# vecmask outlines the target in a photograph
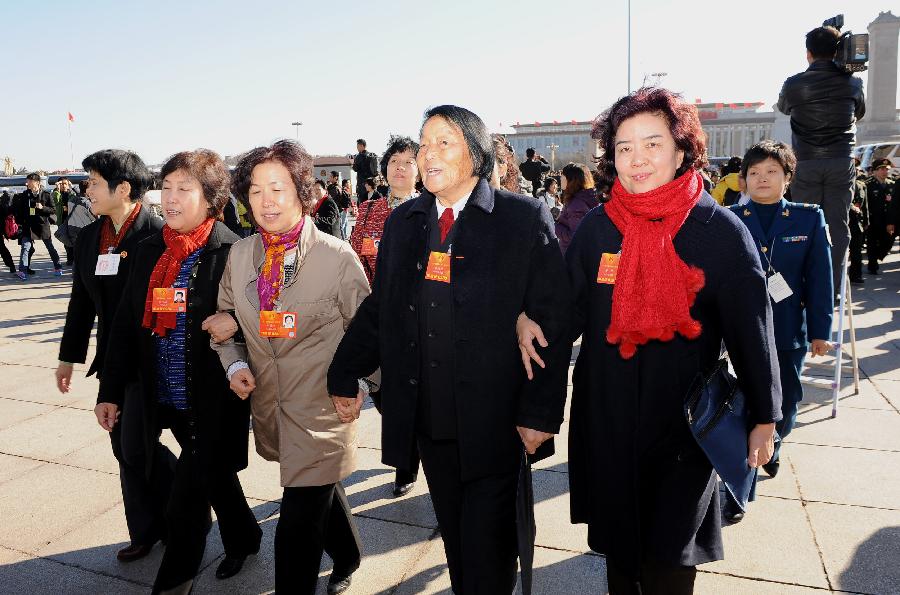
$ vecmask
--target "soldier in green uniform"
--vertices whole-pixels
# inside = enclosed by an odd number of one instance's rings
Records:
[[[864,283],[862,272],[862,264],[863,260],[862,249],[865,242],[865,233],[869,223],[867,196],[867,185],[863,169],[857,169],[857,175],[853,188],[853,195],[849,213],[850,242],[849,249],[849,264],[848,275],[850,283]],[[859,161],[857,157],[856,163],[859,168]]]
[[[879,272],[879,262],[885,258],[890,250],[896,229],[892,216],[896,211],[896,207],[892,203],[895,182],[887,177],[892,164],[889,158],[880,158],[873,162],[873,177],[868,181],[866,190],[869,216],[869,225],[867,235],[868,272],[876,276]],[[887,225],[891,225],[890,233]]]

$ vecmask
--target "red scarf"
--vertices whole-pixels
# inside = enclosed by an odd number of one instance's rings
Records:
[[[176,329],[176,312],[152,312],[153,290],[162,287],[166,288],[171,287],[176,280],[182,263],[185,258],[206,244],[215,222],[213,218],[208,218],[196,228],[187,234],[180,233],[165,225],[162,230],[166,249],[157,262],[151,274],[145,304],[145,310],[143,320],[143,327],[150,329],[159,336],[165,336],[169,329]]]
[[[313,216],[317,215],[318,212],[321,207],[324,203],[329,197],[327,193],[323,196],[322,196],[316,205],[314,210],[313,211]]]
[[[606,212],[623,236],[621,256],[613,292],[611,321],[606,340],[619,346],[620,355],[627,360],[635,354],[637,347],[653,339],[669,342],[676,332],[692,340],[701,334],[701,324],[690,316],[690,308],[705,282],[703,271],[684,262],[675,251],[673,239],[702,195],[703,187],[701,175],[693,169],[667,184],[646,193],[628,194],[617,178],[612,189],[612,197],[605,207]]]
[[[140,212],[142,204],[138,202],[117,233],[116,232],[111,218],[107,216],[102,224],[99,248],[99,255],[110,253],[110,248],[117,249],[120,242],[125,236]]]
[[[261,310],[272,310],[275,303],[279,298],[284,281],[284,261],[286,252],[296,248],[304,225],[305,218],[302,219],[290,230],[282,234],[270,234],[260,228],[260,233],[265,249],[265,260],[257,282],[257,288]]]

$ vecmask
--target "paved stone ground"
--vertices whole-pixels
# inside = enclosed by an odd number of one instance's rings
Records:
[[[696,592],[745,594],[900,593],[900,262],[900,256],[892,254],[881,276],[854,290],[859,303],[855,309],[862,378],[859,395],[843,389],[838,418],[831,419],[827,391],[809,388],[797,428],[786,444],[781,474],[760,481],[760,495],[743,523],[725,529],[727,560],[702,566]],[[73,391],[63,397],[55,388],[53,374],[70,286],[70,275],[54,278],[42,246],[36,260],[37,277],[24,284],[5,274],[0,282],[0,565],[0,593],[148,593],[162,554],[159,545],[148,558],[128,565],[117,564],[113,554],[128,541],[116,468],[106,434],[96,424],[92,411],[98,384],[77,367]],[[379,418],[370,406],[360,419],[362,443],[359,470],[345,483],[365,543],[365,557],[350,594],[450,593],[440,537],[423,480],[409,496],[398,500],[389,497],[393,473],[379,462]],[[536,594],[605,593],[605,559],[587,551],[585,527],[569,524],[566,437],[562,437],[557,454],[533,472],[537,504]],[[213,576],[223,550],[216,527],[212,531],[195,593],[266,593],[273,588],[273,539],[281,493],[276,466],[251,453],[249,468],[240,475],[245,491],[266,533],[261,551],[237,577],[222,583]],[[327,577],[330,565],[326,559],[321,577]]]

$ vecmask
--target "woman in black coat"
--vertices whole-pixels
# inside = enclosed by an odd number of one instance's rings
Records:
[[[382,462],[408,470],[417,445],[442,534],[454,593],[511,594],[516,582],[516,489],[526,450],[531,453],[560,429],[571,343],[565,340],[570,308],[565,270],[548,209],[537,200],[490,187],[488,180],[493,171],[494,154],[491,138],[479,116],[457,106],[440,106],[426,112],[417,161],[427,191],[397,207],[388,218],[379,248],[373,290],[361,305],[342,340],[328,372],[328,386],[343,422],[358,416],[357,379],[382,369]],[[547,365],[527,384],[515,341],[515,322],[522,310],[541,320],[551,344],[544,353]]]
[[[706,157],[696,110],[665,89],[643,89],[618,101],[594,125],[607,157],[602,165],[616,178],[611,201],[589,212],[580,225],[566,255],[576,303],[573,338],[583,337],[573,376],[569,460],[572,521],[587,524],[590,549],[606,555],[610,594],[692,594],[697,565],[723,558],[717,475],[691,433],[682,408],[690,385],[701,371],[709,371],[719,359],[723,340],[746,397],[753,426],[748,443],[748,465],[754,468],[766,463],[773,453],[774,424],[780,417],[780,389],[771,313],[764,275],[752,239],[740,221],[705,193],[697,169]]]
[[[188,593],[202,560],[210,521],[210,504],[216,511],[226,555],[215,574],[221,579],[237,574],[247,556],[258,551],[262,533],[246,500],[236,473],[247,466],[249,403],[238,398],[230,389],[225,373],[202,325],[205,319],[216,312],[218,287],[231,245],[239,239],[218,220],[228,196],[229,174],[219,155],[207,150],[175,154],[162,168],[162,204],[167,226],[140,244],[113,326],[96,411],[101,425],[109,431],[115,425],[124,387],[136,379],[142,386],[146,445],[156,441],[162,429],[170,428],[181,447],[167,512],[167,547],[155,581],[154,592]],[[176,287],[184,289],[187,304],[178,304]]]

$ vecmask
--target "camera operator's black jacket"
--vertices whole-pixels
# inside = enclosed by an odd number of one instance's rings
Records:
[[[788,78],[782,87],[777,106],[782,113],[790,116],[792,132],[792,145],[798,160],[807,160],[849,157],[855,141],[853,127],[855,121],[861,119],[865,113],[865,103],[862,80],[843,71],[831,60],[817,60],[805,71]]]

